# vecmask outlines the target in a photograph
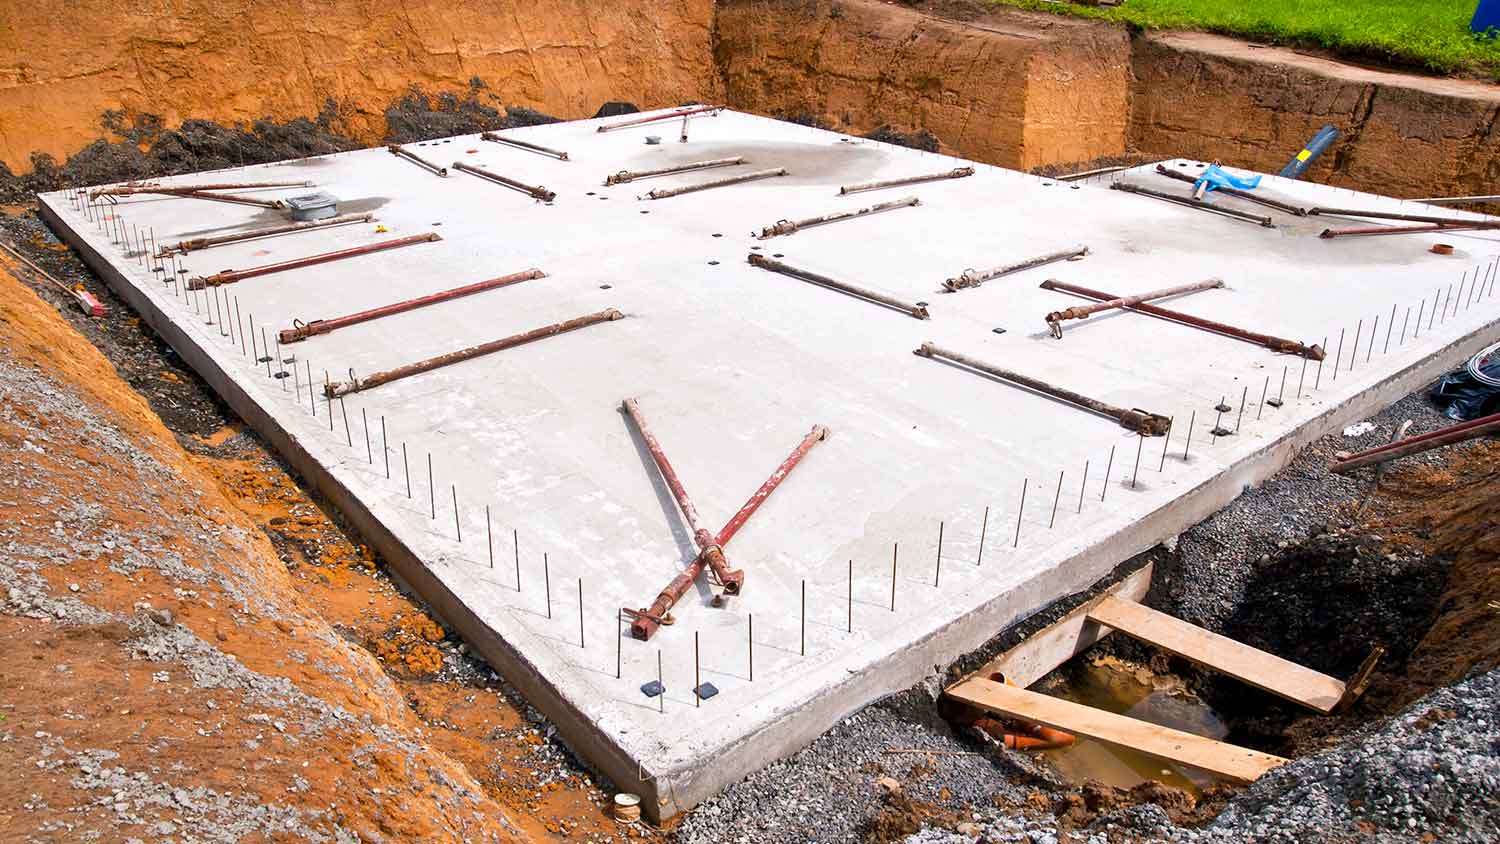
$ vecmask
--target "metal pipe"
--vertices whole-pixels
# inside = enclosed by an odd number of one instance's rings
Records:
[[[1401,440],[1372,449],[1341,457],[1330,465],[1329,471],[1342,474],[1365,466],[1377,464],[1444,446],[1492,434],[1500,434],[1500,414],[1493,414],[1439,430]]]
[[[1360,217],[1376,219],[1387,219],[1411,222],[1443,224],[1453,226],[1466,226],[1493,221],[1500,222],[1492,217],[1485,220],[1479,220],[1425,215],[1338,208],[1313,207],[1308,209],[1310,215],[1327,215]]]
[[[694,162],[651,170],[639,171],[620,171],[605,178],[604,186],[611,186],[651,177],[681,173],[705,169],[729,166],[734,166],[746,163],[747,159],[742,156],[728,158],[707,160]]]
[[[355,378],[352,373],[349,382],[329,382],[324,385],[325,396],[331,399],[352,393],[370,389],[402,379],[499,351],[519,346],[599,323],[623,318],[624,314],[616,309],[610,308],[602,311],[534,329],[529,331],[430,358],[373,374],[364,378]]]
[[[1054,337],[1062,339],[1062,322],[1071,319],[1084,319],[1095,313],[1108,310],[1127,308],[1147,301],[1210,289],[1223,288],[1225,283],[1220,279],[1215,278],[1195,283],[1162,289],[1109,300],[1086,306],[1076,306],[1047,314],[1045,320],[1049,326]],[[1048,286],[1054,284],[1057,280],[1049,280],[1040,286],[1044,289],[1054,289]]]
[[[1317,345],[1307,346],[1301,343],[1170,310],[1142,302],[1127,307],[1128,309],[1204,330],[1220,334],[1260,345],[1278,352],[1293,354],[1312,360],[1321,361],[1325,356],[1323,349]],[[1122,298],[1115,295],[1053,280],[1043,284],[1043,288],[1066,292],[1102,301],[1108,301]]]
[[[532,268],[523,271],[433,293],[425,296],[370,309],[345,316],[305,323],[295,319],[293,328],[281,330],[278,335],[281,342],[285,344],[297,342],[313,336],[329,333],[337,329],[421,308],[427,306],[534,279],[545,277],[545,272]]]
[[[929,319],[929,314],[925,305],[907,303],[888,296],[882,293],[836,280],[813,272],[797,268],[776,260],[752,252],[748,259],[751,265],[774,272],[814,283],[905,312],[919,319]]]
[[[743,175],[664,190],[656,189],[649,192],[644,198],[655,200],[677,196],[699,191],[738,184],[763,179],[788,175],[788,171],[783,168],[758,171]]]
[[[548,190],[542,186],[533,186],[478,167],[474,167],[460,162],[455,162],[451,168],[477,176],[527,194],[540,201],[551,203],[555,199],[556,193]]]
[[[482,140],[494,142],[553,156],[563,161],[569,161],[569,156],[567,152],[554,149],[529,142],[507,137],[491,132],[484,132],[479,136]]]
[[[1224,208],[1197,201],[1193,199],[1157,191],[1124,182],[1113,182],[1110,187],[1113,189],[1146,196],[1235,219],[1252,222],[1268,228],[1275,228],[1274,224],[1269,216],[1256,215],[1234,209]],[[1309,213],[1313,213],[1310,208]]]
[[[157,194],[185,198],[192,198],[225,203],[260,207],[279,210],[285,208],[285,204],[280,200],[266,200],[231,194],[224,194],[194,190],[183,190],[161,189],[152,192]]]
[[[717,536],[717,543],[722,546],[728,543],[749,518],[782,482],[791,471],[815,444],[826,439],[829,434],[829,428],[821,425],[815,425],[792,452],[750,497],[726,524]]]
[[[314,183],[310,181],[297,181],[295,182],[263,182],[217,183],[190,185],[130,184],[95,189],[89,193],[90,198],[96,199],[105,195],[123,196],[145,193],[158,193],[164,191],[205,191],[239,189],[261,189],[295,187],[311,187]]]
[[[1087,255],[1090,247],[1083,245],[1059,251],[983,271],[977,271],[973,269],[966,269],[959,276],[945,280],[943,287],[947,293],[979,286],[985,281],[1044,265]]]
[[[993,366],[963,354],[940,348],[929,342],[921,345],[914,353],[920,356],[931,358],[941,357],[981,372],[1116,420],[1123,427],[1144,436],[1165,436],[1170,426],[1170,421],[1168,417],[1138,409],[1128,409],[1114,406],[1066,389],[1008,370]]]
[[[726,108],[723,106],[712,105],[680,109],[670,113],[633,119],[611,124],[599,126],[596,131],[600,133],[667,120],[671,120],[684,116],[711,112],[715,113]]]
[[[1323,230],[1320,234],[1321,238],[1329,239],[1348,236],[1374,236],[1455,231],[1483,230],[1500,228],[1500,222],[1490,223],[1476,221],[1470,224],[1459,225],[1439,224],[1421,224],[1410,226],[1378,226],[1353,227],[1337,229],[1331,228]]]
[[[1220,193],[1235,197],[1278,210],[1297,216],[1306,216],[1308,212],[1306,208],[1289,204],[1281,201],[1257,195],[1251,192],[1234,188],[1229,186],[1218,186],[1213,189],[1215,193]],[[1188,174],[1179,172],[1158,164],[1155,170],[1159,175],[1179,181],[1190,183],[1196,183],[1198,179]]]
[[[394,155],[407,159],[432,172],[438,176],[446,178],[448,174],[447,169],[415,154],[399,144],[391,144],[386,148]]]
[[[211,275],[191,278],[187,285],[190,290],[200,290],[208,287],[237,282],[246,279],[328,262],[421,243],[442,240],[436,233],[426,233],[347,249],[313,255],[241,270],[224,270]]]
[[[973,167],[959,167],[946,172],[855,184],[841,187],[839,193],[845,195],[860,192],[884,189],[941,180],[962,178],[973,175],[975,171]]]
[[[702,525],[696,509],[656,438],[645,421],[636,399],[626,399],[623,404],[625,410],[637,427],[659,472],[671,491],[700,551],[700,556],[712,570],[727,594],[739,594],[745,576],[741,570],[730,569],[716,536]]]
[[[859,209],[840,212],[796,221],[782,220],[772,226],[763,228],[757,239],[763,240],[782,235],[791,234],[803,229],[821,225],[870,215],[897,208],[920,205],[920,201],[916,196],[877,204]]]
[[[1081,180],[1095,176],[1103,175],[1131,169],[1135,165],[1116,165],[1081,171],[1054,177],[1057,181],[1068,182]]]
[[[1480,203],[1500,202],[1500,195],[1482,195],[1478,196],[1432,197],[1409,200],[1411,202],[1440,205],[1455,204]]]
[[[155,256],[159,258],[166,258],[175,252],[185,254],[191,251],[205,249],[221,245],[277,235],[309,231],[359,222],[368,222],[374,219],[374,215],[369,213],[338,216],[324,219],[289,223],[246,232],[180,241],[160,248]]]

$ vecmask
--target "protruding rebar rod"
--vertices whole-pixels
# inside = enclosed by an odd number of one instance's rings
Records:
[[[569,161],[569,156],[567,152],[554,149],[530,142],[508,137],[491,132],[483,132],[479,137],[483,140],[503,144],[551,156],[563,161]]]
[[[973,167],[959,167],[945,172],[921,175],[842,186],[839,191],[840,195],[846,195],[861,192],[885,189],[942,180],[956,179],[971,176],[976,172]]]
[[[443,239],[435,233],[424,233],[350,248],[293,259],[241,270],[224,270],[211,275],[191,278],[187,285],[190,290],[199,290],[209,287],[238,282],[247,279],[344,259],[366,255],[376,252],[429,242]]]
[[[622,319],[625,315],[617,309],[609,308],[601,311],[541,327],[532,330],[372,374],[363,378],[351,376],[348,382],[331,382],[325,385],[325,394],[331,398],[369,389],[446,366],[551,337],[604,322]]]
[[[880,292],[836,280],[823,275],[795,267],[777,260],[752,252],[748,257],[749,263],[757,267],[791,277],[807,281],[904,312],[919,319],[929,319],[929,314],[925,305],[909,303],[894,298]]]
[[[604,185],[611,186],[659,176],[670,175],[720,167],[736,166],[747,163],[747,159],[741,156],[727,158],[706,160],[687,163],[650,170],[636,171],[628,171],[622,170],[605,178]]]
[[[1050,312],[1044,317],[1054,338],[1062,339],[1062,321],[1073,319],[1084,319],[1093,314],[1103,311],[1117,309],[1128,309],[1140,303],[1209,289],[1224,288],[1224,280],[1215,278],[1196,283],[1167,288],[1113,299],[1086,306],[1075,306],[1059,311]],[[1048,280],[1040,285],[1042,289],[1055,289],[1055,285],[1061,283],[1054,280]]]
[[[1306,216],[1308,212],[1306,208],[1294,205],[1258,195],[1251,192],[1227,186],[1219,186],[1214,188],[1214,193],[1220,193],[1242,199],[1291,214],[1297,216]],[[1158,174],[1175,180],[1190,183],[1196,183],[1197,179],[1191,175],[1171,170],[1158,163],[1156,170]]]
[[[1128,409],[1114,406],[1066,389],[1008,370],[1000,368],[960,353],[938,347],[931,343],[924,343],[914,353],[922,357],[946,359],[978,371],[1113,419],[1125,428],[1145,436],[1164,436],[1170,424],[1168,417],[1138,409]]]
[[[967,268],[960,274],[943,282],[943,288],[948,292],[977,287],[986,281],[1030,269],[1057,262],[1084,256],[1089,253],[1089,247],[1081,245],[982,271]]]
[[[920,200],[915,195],[858,209],[833,213],[796,221],[781,220],[771,226],[763,228],[757,239],[764,240],[778,236],[792,234],[803,229],[875,214],[893,209],[920,205]]]
[[[312,321],[305,323],[295,319],[293,327],[279,331],[280,342],[291,343],[353,325],[401,313],[526,281],[545,277],[545,273],[539,269],[531,268],[519,272],[437,292],[429,295],[358,312],[346,316]]]
[[[1127,309],[1263,346],[1278,352],[1300,355],[1309,359],[1321,361],[1325,355],[1323,349],[1317,345],[1308,346],[1302,343],[1248,330],[1141,302],[1132,305]],[[1116,295],[1053,280],[1042,285],[1048,289],[1071,293],[1104,302],[1123,298]]]
[[[708,105],[679,109],[667,113],[631,119],[611,124],[601,125],[595,130],[600,133],[667,120],[672,120],[683,116],[710,113],[715,114],[726,107],[715,105]]]
[[[443,167],[420,156],[399,144],[389,144],[387,148],[389,152],[396,156],[410,161],[428,170],[438,176],[446,178],[448,174],[447,168]]]
[[[657,200],[715,188],[730,186],[743,183],[788,175],[788,171],[784,168],[777,168],[758,171],[742,175],[716,180],[667,189],[655,189],[646,194],[643,199]]]
[[[528,195],[540,201],[550,203],[556,198],[556,193],[538,185],[533,186],[479,167],[472,166],[461,162],[455,162],[451,168],[485,179]]]
[[[1125,182],[1115,182],[1110,185],[1112,189],[1145,196],[1224,216],[1229,218],[1252,222],[1267,228],[1275,228],[1271,216],[1257,215],[1235,209],[1221,207],[1187,197],[1161,192]]]

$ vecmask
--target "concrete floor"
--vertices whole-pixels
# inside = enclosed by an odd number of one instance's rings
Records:
[[[42,197],[49,220],[245,418],[341,508],[409,583],[554,720],[576,748],[661,817],[676,813],[803,744],[868,701],[916,682],[1048,602],[1085,587],[1126,558],[1186,528],[1283,464],[1300,445],[1413,389],[1493,337],[1500,308],[1488,285],[1500,242],[1496,233],[1444,233],[1455,254],[1432,255],[1429,235],[1321,240],[1319,230],[1358,221],[1281,215],[1274,230],[1107,189],[1111,177],[1177,193],[1188,188],[1142,170],[1072,185],[982,165],[968,178],[840,197],[839,185],[950,169],[969,163],[738,113],[694,119],[685,145],[676,121],[600,134],[590,120],[505,133],[569,152],[569,162],[465,136],[410,147],[443,165],[458,159],[558,192],[551,205],[458,171],[443,180],[381,148],[216,173],[213,180],[306,179],[379,222],[211,248],[182,260],[193,276],[433,231],[443,240],[229,284],[214,306],[240,315],[205,323],[210,298],[161,281],[62,192]],[[725,550],[748,577],[744,595],[722,610],[710,607],[705,583],[677,605],[677,623],[644,644],[617,633],[617,608],[645,606],[694,556],[692,539],[619,403],[636,396],[709,528],[720,526],[815,423],[832,429]],[[1138,314],[1117,312],[1070,324],[1062,341],[1048,337],[1042,315],[1083,301],[1036,286],[1051,277],[1124,294],[1219,276],[1228,287],[1181,298],[1172,308],[1328,348],[1323,365]],[[252,317],[257,335],[531,267],[548,277],[353,327],[280,349],[299,373],[278,381],[240,345]],[[327,402],[310,396],[306,379],[365,374],[609,307],[628,317]],[[1109,420],[911,352],[927,340],[1113,403],[1174,417],[1171,437],[1141,440]],[[164,243],[280,223],[281,212],[158,196],[125,197],[112,212]],[[929,321],[748,265],[751,250],[931,307]],[[1295,203],[1458,214],[1268,176],[1260,191]],[[939,292],[942,279],[1083,243],[1091,254],[952,294]],[[922,204],[760,242],[761,227],[911,195]],[[604,188],[606,174],[734,155],[750,164]],[[784,166],[790,176],[654,201],[637,199],[647,191]],[[694,705],[694,639],[702,675],[720,694]],[[640,693],[661,660],[667,692],[661,703]],[[749,678],[747,631],[754,615],[754,681]]]

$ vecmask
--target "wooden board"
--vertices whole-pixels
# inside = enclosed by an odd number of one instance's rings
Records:
[[[1288,700],[1325,713],[1332,711],[1344,694],[1345,684],[1334,678],[1191,624],[1133,601],[1110,596],[1098,602],[1089,612],[1089,617],[1097,622],[1213,670],[1218,671]]]
[[[1107,588],[1103,594],[1082,604],[1069,613],[990,661],[970,676],[988,677],[998,672],[1017,686],[1028,687],[1104,637],[1111,630],[1089,619],[1088,611],[1106,595],[1116,595],[1135,602],[1143,599],[1150,587],[1154,565],[1149,563]]]
[[[1058,729],[1161,759],[1194,767],[1237,782],[1250,783],[1266,772],[1289,761],[1283,758],[1146,722],[977,677],[971,677],[949,688],[945,694],[960,701],[1002,715]]]

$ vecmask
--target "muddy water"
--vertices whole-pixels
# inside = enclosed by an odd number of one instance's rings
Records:
[[[1044,690],[1051,695],[1156,724],[1220,740],[1227,734],[1227,726],[1215,712],[1196,697],[1185,693],[1180,683],[1107,658],[1096,662],[1082,663],[1054,677]],[[1073,746],[1041,754],[1062,776],[1078,784],[1091,779],[1125,790],[1150,779],[1197,794],[1217,780],[1210,774],[1081,737]]]

